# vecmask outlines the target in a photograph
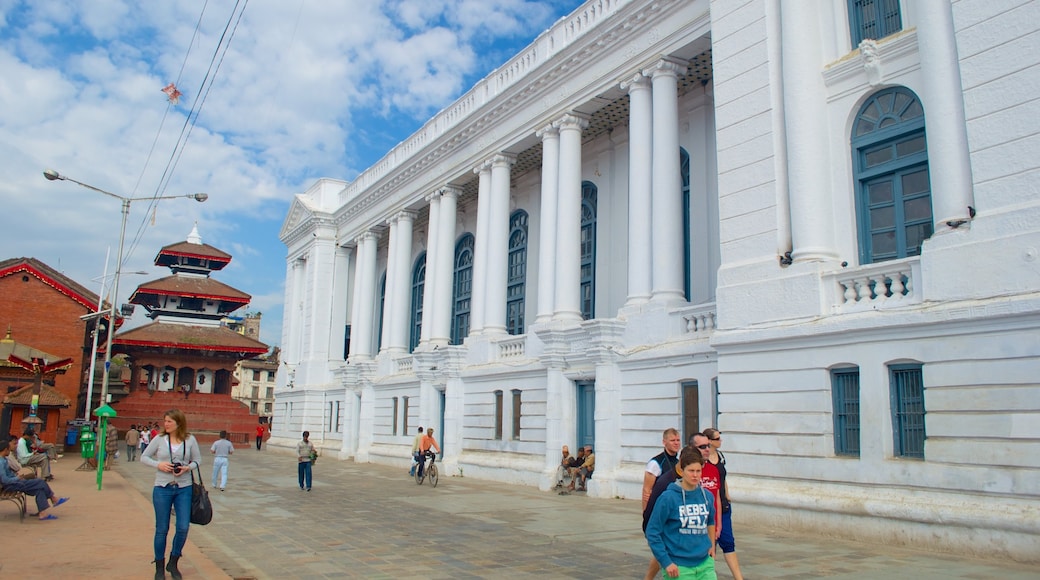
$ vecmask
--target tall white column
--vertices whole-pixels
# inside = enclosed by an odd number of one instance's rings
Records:
[[[347,323],[347,308],[349,301],[349,284],[353,253],[352,248],[337,246],[335,252],[332,295],[333,294],[332,310],[328,341],[329,345],[329,361],[340,361],[346,358],[344,351],[345,327]]]
[[[508,273],[509,208],[510,186],[510,170],[516,159],[515,155],[497,154],[491,160],[491,198],[488,235],[487,270],[485,317],[485,332],[489,334],[506,334],[506,308]]]
[[[554,309],[557,222],[559,175],[559,129],[550,124],[539,130],[536,135],[542,140],[543,149],[542,156],[540,208],[540,228],[538,267],[537,322],[544,323],[551,319]]]
[[[351,292],[351,304],[349,320],[351,327],[351,336],[348,351],[348,360],[356,358],[358,351],[358,332],[360,317],[361,288],[364,271],[362,256],[364,255],[360,237],[354,239],[354,271]]]
[[[665,58],[652,65],[644,74],[652,78],[652,201],[651,206],[652,228],[652,301],[672,302],[684,299],[684,288],[682,192],[679,155],[678,124],[678,76],[686,73],[685,62]]]
[[[352,349],[360,361],[372,358],[374,344],[375,302],[377,267],[376,255],[377,247],[377,233],[369,231],[359,236],[359,245],[360,249],[359,260],[362,270],[359,281],[360,285],[358,312],[359,319],[355,323],[356,332],[352,332]]]
[[[830,155],[828,149],[826,118],[821,112],[826,110],[825,96],[827,92],[822,75],[823,62],[818,9],[815,2],[781,2],[781,14],[784,111],[787,140],[788,177],[792,229],[793,257],[796,261],[817,261],[837,258],[833,229],[833,214],[827,182]]]
[[[396,246],[393,260],[394,282],[392,289],[388,287],[388,296],[392,293],[394,300],[394,313],[392,317],[392,327],[390,335],[390,351],[397,353],[407,353],[409,345],[409,334],[411,315],[411,265],[415,212],[406,210],[396,215],[397,227],[396,234],[399,240]]]
[[[315,315],[308,307],[308,290],[306,282],[307,261],[306,254],[297,259],[294,264],[294,290],[293,294],[294,302],[293,307],[297,322],[293,328],[293,351],[295,355],[295,363],[299,363],[307,358],[304,343],[304,329],[306,325],[306,318]]]
[[[472,171],[478,175],[477,227],[475,244],[474,269],[471,317],[470,335],[480,334],[483,330],[485,322],[486,287],[488,252],[489,224],[491,188],[491,171],[490,162],[486,161]]]
[[[435,302],[433,312],[435,320],[431,341],[438,344],[449,344],[451,336],[452,308],[453,297],[454,249],[456,233],[457,199],[460,192],[459,188],[447,185],[441,192],[437,257],[437,272],[435,276]]]
[[[923,104],[929,120],[926,133],[934,225],[936,231],[948,227],[947,222],[958,222],[969,218],[968,206],[974,206],[972,181],[960,71],[953,25],[952,8],[950,0],[920,0],[914,4],[921,23],[917,28],[921,66]]]
[[[293,259],[286,262],[284,303],[282,335],[282,343],[283,347],[281,356],[283,361],[296,363],[299,355],[295,351],[294,330],[296,326],[300,324],[296,308],[295,271],[297,260]],[[279,372],[277,376],[280,387],[285,385],[286,381],[284,377],[286,373]]]
[[[650,80],[641,72],[621,84],[621,88],[628,91],[630,99],[629,147],[628,228],[628,288],[626,305],[645,303],[651,297],[651,288],[653,255],[652,234],[652,169],[651,152],[653,148],[653,113]]]
[[[428,343],[431,339],[434,327],[435,285],[437,270],[437,262],[438,240],[440,231],[439,222],[441,196],[439,192],[428,195],[426,199],[429,204],[427,231],[427,245],[422,318],[420,328],[420,343]]]
[[[376,325],[380,332],[379,352],[389,352],[391,345],[390,337],[393,326],[393,320],[396,308],[394,302],[394,294],[393,290],[396,272],[396,248],[399,242],[397,232],[398,224],[395,216],[385,221],[389,227],[389,236],[385,275],[385,292],[383,296],[381,317],[382,321],[381,327]],[[376,288],[377,304],[379,288],[377,284]]]
[[[580,278],[581,256],[580,252],[581,216],[581,133],[589,124],[587,117],[576,113],[568,113],[554,123],[560,134],[560,150],[558,200],[556,283],[553,320],[580,322],[582,318],[580,307]]]

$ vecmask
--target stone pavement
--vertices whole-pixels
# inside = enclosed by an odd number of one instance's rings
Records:
[[[395,468],[323,458],[314,466],[314,491],[305,493],[297,487],[295,459],[287,450],[240,447],[232,459],[227,491],[210,490],[216,514],[209,526],[192,526],[182,566],[186,578],[284,579],[369,578],[641,578],[650,555],[641,534],[638,502],[628,500],[595,500],[578,493],[563,496],[534,489],[442,474],[439,487],[417,486],[402,467]],[[93,473],[71,471],[80,461],[63,459],[56,471],[55,491],[73,497],[57,521],[18,523],[12,506],[0,503],[0,525],[5,532],[20,532],[16,545],[53,544],[37,566],[9,556],[10,541],[0,553],[0,578],[150,578],[153,517],[149,497],[154,474],[142,464],[121,462],[105,475],[103,491],[96,490]],[[757,529],[738,518],[735,524],[742,568],[747,579],[835,578],[853,580],[885,578],[944,579],[1040,579],[1040,568],[791,534],[776,530]],[[716,567],[721,579],[731,578],[721,558]],[[207,487],[211,477],[211,461],[203,464]]]

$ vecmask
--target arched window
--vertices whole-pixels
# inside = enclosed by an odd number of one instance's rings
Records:
[[[422,252],[416,259],[413,267],[412,278],[411,307],[411,326],[410,333],[409,352],[413,351],[418,345],[421,337],[421,329],[423,313],[423,304],[426,266],[426,253]]]
[[[526,211],[516,210],[510,218],[510,226],[508,260],[507,303],[506,324],[507,332],[512,335],[519,335],[525,333],[525,303],[528,238],[528,215]]]
[[[925,116],[920,100],[913,92],[902,86],[881,90],[871,96],[861,108],[853,125],[851,141],[855,174],[857,217],[861,265],[919,255],[923,241],[931,236],[933,228],[928,159],[925,134]]]
[[[692,290],[692,239],[691,213],[690,162],[690,156],[684,148],[680,148],[680,167],[682,190],[683,226],[684,266],[684,291],[686,300],[691,302]]]
[[[381,344],[383,332],[384,316],[385,308],[386,292],[387,272],[384,270],[380,280],[379,318],[378,331],[376,338],[376,353],[381,349]]]
[[[451,335],[451,344],[460,344],[468,336],[470,325],[474,252],[474,236],[468,232],[460,238],[456,245],[455,251],[453,297],[453,311]]]
[[[581,253],[580,290],[580,306],[583,319],[588,320],[593,318],[595,314],[595,261],[596,239],[597,195],[597,186],[590,181],[582,181],[581,231],[580,245]]]

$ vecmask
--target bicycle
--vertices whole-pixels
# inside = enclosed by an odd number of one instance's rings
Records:
[[[428,465],[426,465],[426,458],[432,455],[429,451],[421,459],[423,463],[417,467],[415,474],[415,480],[418,485],[422,485],[423,481],[428,477],[433,487],[437,486],[439,480],[439,476],[435,462],[436,461],[430,461]]]

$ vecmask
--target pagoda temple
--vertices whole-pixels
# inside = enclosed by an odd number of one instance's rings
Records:
[[[185,241],[162,247],[155,259],[155,265],[169,268],[172,275],[141,284],[131,296],[130,302],[143,307],[154,322],[117,334],[113,340],[113,353],[127,354],[132,362],[128,396],[114,406],[119,414],[115,424],[122,430],[135,423],[159,421],[165,410],[176,406],[187,414],[191,431],[249,433],[255,426],[258,417],[250,415],[249,409],[231,397],[236,362],[267,353],[267,345],[226,327],[220,320],[249,303],[251,296],[211,278],[211,273],[222,269],[232,260],[229,254],[202,242],[196,226]]]

